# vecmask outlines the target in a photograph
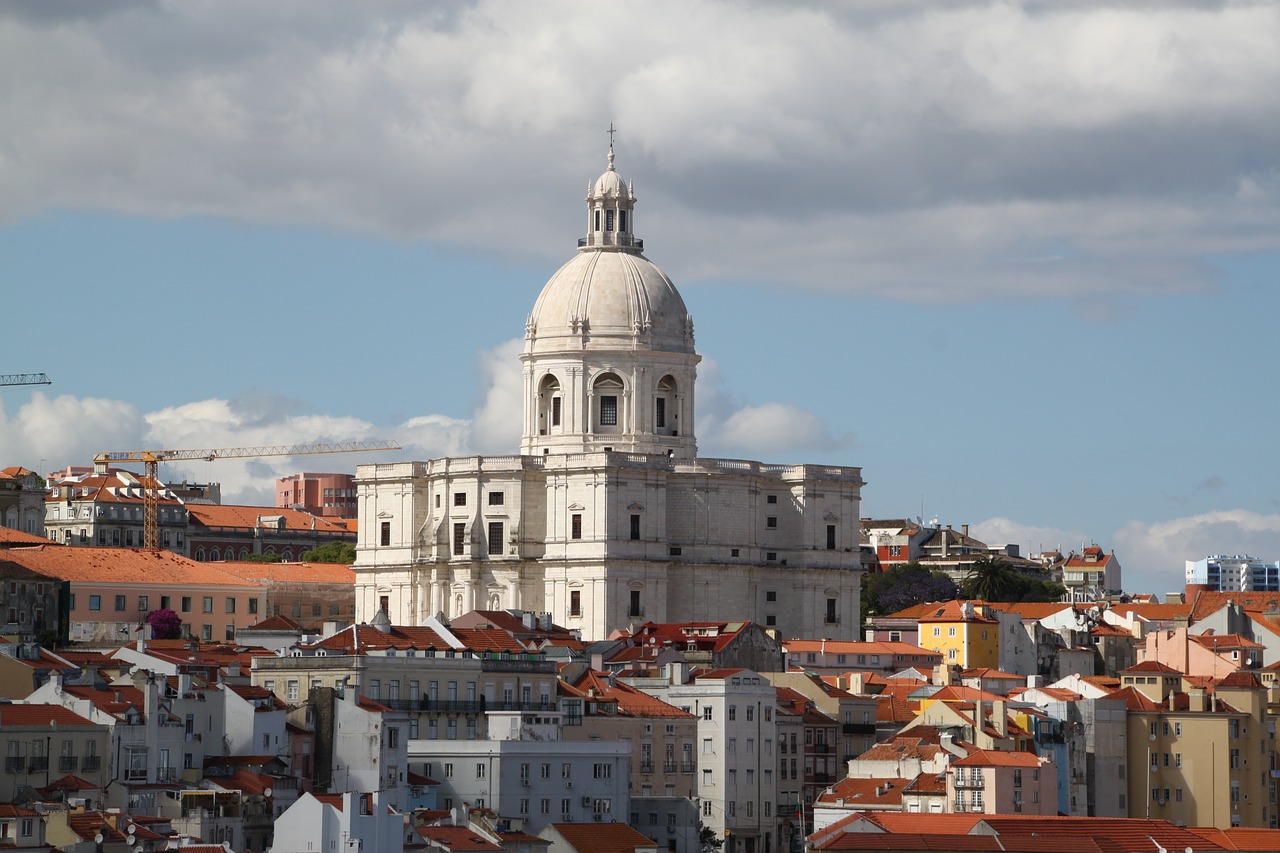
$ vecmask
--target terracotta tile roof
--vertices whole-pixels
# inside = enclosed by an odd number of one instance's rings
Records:
[[[1057,614],[1074,606],[1064,602],[1028,602],[1006,603],[1001,602],[999,609],[1004,612],[1015,613],[1025,620],[1041,620]]]
[[[240,790],[250,794],[259,795],[272,788],[275,781],[271,776],[260,774],[244,768],[238,768],[228,775],[206,777],[208,782],[224,790]]]
[[[846,778],[837,782],[818,797],[816,802],[830,804],[838,804],[842,800],[845,807],[856,808],[870,806],[901,808],[901,804],[903,791],[911,780],[903,777],[891,778]]]
[[[1251,671],[1243,670],[1237,670],[1218,680],[1215,686],[1219,688],[1254,689],[1261,689],[1263,686],[1257,674]]]
[[[429,825],[416,827],[420,836],[438,846],[451,851],[493,851],[499,853],[503,850],[501,846],[485,839],[468,827],[462,826],[438,826]]]
[[[968,602],[956,600],[948,602],[939,607],[935,607],[917,620],[921,624],[937,622],[965,622],[988,623],[994,624],[997,620],[991,617],[985,616],[975,610],[972,616],[966,617],[963,611],[964,605],[968,603],[980,606],[985,602]]]
[[[261,520],[269,518],[283,518],[286,530],[297,533],[313,531],[354,535],[356,531],[354,520],[334,517],[317,516],[292,508],[234,505],[189,504],[187,508],[192,527],[191,536],[199,535],[197,528],[235,528],[252,529],[263,525]]]
[[[1146,621],[1165,622],[1189,616],[1192,608],[1192,604],[1172,603],[1124,603],[1114,605],[1111,609],[1114,613],[1128,617],[1137,617]]]
[[[622,682],[611,683],[607,673],[588,670],[572,683],[561,681],[559,686],[571,694],[596,703],[605,702],[616,705],[616,716],[681,718],[691,720],[696,719],[692,714]]]
[[[1247,649],[1259,649],[1266,648],[1262,645],[1237,634],[1219,634],[1207,633],[1198,635],[1192,635],[1187,638],[1208,650],[1213,651],[1221,650],[1225,651]]]
[[[987,815],[977,814],[951,814],[878,812],[873,815],[868,814],[867,818],[890,833],[913,832],[923,834],[942,834],[967,835]]]
[[[953,702],[974,702],[978,701],[991,702],[1005,699],[1005,697],[991,692],[962,685],[948,685],[935,692],[930,698],[938,701]]]
[[[99,711],[118,718],[122,717],[128,709],[133,708],[145,719],[145,698],[141,690],[131,685],[111,685],[99,687],[63,684],[63,692],[88,702]]]
[[[407,783],[412,786],[437,786],[441,784],[440,782],[424,775],[411,771],[407,771],[406,776]]]
[[[1199,621],[1218,611],[1229,602],[1248,610],[1263,610],[1280,608],[1280,592],[1231,591],[1225,592],[1203,590],[1197,593],[1191,606],[1190,614],[1192,622]]]
[[[579,853],[630,853],[637,847],[657,847],[657,843],[626,824],[614,822],[611,823],[557,823],[549,824]]]
[[[1031,688],[1048,697],[1062,701],[1078,701],[1083,698],[1081,694],[1064,688],[1046,687],[1040,687],[1038,688]]]
[[[9,727],[29,727],[42,726],[47,727],[55,723],[60,726],[95,726],[93,722],[60,705],[46,704],[2,704],[0,708],[0,726]]]
[[[947,787],[945,774],[922,773],[909,783],[905,791],[911,793],[937,795],[946,795]]]
[[[905,735],[900,735],[890,740],[877,744],[858,756],[858,760],[890,760],[895,761],[901,758],[916,758],[924,760],[934,760],[944,751],[936,739],[931,741],[924,738]]]
[[[47,796],[49,793],[61,791],[96,790],[100,790],[101,786],[92,783],[73,774],[68,774],[39,789],[42,794]]]
[[[915,621],[945,606],[948,602],[929,602],[915,605],[887,615],[881,618],[896,619],[907,619]]]
[[[746,671],[741,668],[722,668],[718,669],[708,670],[700,673],[696,676],[697,680],[722,680]]]
[[[997,669],[986,667],[979,667],[965,670],[960,673],[961,678],[972,678],[1006,680],[1012,680],[1025,683],[1026,679],[1022,676],[1001,671]]]
[[[213,563],[229,573],[246,580],[261,583],[304,583],[349,584],[354,588],[356,574],[350,565],[330,563],[292,562],[273,563],[245,561],[226,561]]]
[[[5,549],[6,559],[43,574],[67,581],[161,585],[228,586],[254,590],[259,586],[211,565],[197,562],[165,550],[94,547],[76,547],[48,544],[37,547]]]
[[[1121,670],[1121,674],[1128,673],[1160,673],[1168,675],[1181,675],[1182,673],[1172,667],[1155,660],[1147,660]]]
[[[343,811],[343,797],[341,793],[325,793],[311,791],[310,795],[317,800],[323,803],[333,807],[339,811]]]
[[[454,647],[444,638],[431,629],[405,626],[393,626],[390,632],[385,633],[369,625],[352,625],[309,646],[300,647],[306,649],[322,649],[330,653],[349,654],[361,654],[368,651],[383,651],[390,649],[450,650]]]
[[[885,722],[906,723],[914,719],[918,711],[919,702],[910,702],[891,694],[876,696],[876,716],[877,722]]]
[[[1131,633],[1118,626],[1104,622],[1100,622],[1093,625],[1090,629],[1089,633],[1096,637],[1105,636],[1132,637]]]
[[[859,850],[956,851],[1002,851],[1006,850],[994,836],[982,835],[975,836],[965,835],[901,833],[890,834],[867,832],[844,832],[823,843],[812,845],[812,849],[828,851]]]
[[[975,750],[968,755],[953,762],[950,766],[957,767],[1027,767],[1036,768],[1040,766],[1040,759],[1033,753],[1016,751],[994,750]]]
[[[646,623],[638,628],[633,636],[636,640],[647,645],[661,645],[668,642],[687,650],[689,643],[694,643],[699,651],[721,651],[733,641],[751,623],[746,621],[721,622]]]
[[[490,651],[497,652],[523,653],[527,650],[521,643],[505,631],[495,629],[473,628],[451,628],[450,631],[470,650],[478,652]]]
[[[0,527],[0,547],[16,545],[34,545],[47,544],[50,540],[43,537],[6,527]]]
[[[1236,827],[1225,829],[1206,827],[1189,827],[1189,831],[1226,850],[1257,851],[1280,851],[1280,830]]]
[[[1108,694],[1103,698],[1124,700],[1129,711],[1137,711],[1148,712],[1157,710],[1159,706],[1155,702],[1135,688],[1131,686],[1116,690]]]
[[[280,615],[273,615],[256,624],[245,630],[296,632],[301,629],[301,625],[295,621],[286,616]]]

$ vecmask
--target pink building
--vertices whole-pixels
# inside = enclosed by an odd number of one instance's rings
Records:
[[[948,801],[953,812],[977,812],[989,814],[1018,814],[1057,815],[1057,774],[1049,758],[1028,752],[1013,751],[975,750],[965,757],[951,763],[947,770]]]
[[[356,518],[357,512],[355,477],[351,474],[339,473],[309,473],[305,472],[277,479],[276,506],[297,509],[316,515]]]

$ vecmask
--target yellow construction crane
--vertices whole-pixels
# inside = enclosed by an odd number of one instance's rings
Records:
[[[143,484],[144,524],[144,547],[155,551],[159,549],[158,520],[159,488],[158,463],[185,460],[213,461],[219,459],[364,452],[402,449],[395,441],[353,441],[347,442],[209,449],[174,450],[111,451],[97,454],[94,458],[95,465],[107,465],[113,463],[144,463],[145,475],[151,482]]]

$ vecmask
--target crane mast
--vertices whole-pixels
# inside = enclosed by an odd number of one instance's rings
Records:
[[[158,463],[185,460],[198,460],[211,461],[230,458],[245,458],[401,450],[400,445],[394,441],[378,440],[285,445],[268,445],[232,448],[170,450],[108,451],[95,454],[94,461],[98,466],[113,463],[144,463],[146,481],[143,486],[144,547],[151,550],[159,550],[159,494]]]
[[[25,373],[23,374],[0,374],[0,386],[46,385],[52,384],[47,374],[41,373]]]

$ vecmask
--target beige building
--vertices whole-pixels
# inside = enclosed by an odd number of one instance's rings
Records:
[[[93,802],[91,806],[101,807],[109,780],[110,733],[107,726],[95,723],[60,704],[7,704],[0,708],[0,739],[5,749],[4,773],[0,777],[0,802],[11,803],[19,800],[66,799],[67,795]]]
[[[962,813],[1057,815],[1057,773],[1050,759],[1031,752],[995,750],[975,750],[965,757],[952,761],[947,770],[947,798],[951,812]]]
[[[1245,827],[1276,827],[1277,804],[1270,774],[1275,764],[1274,719],[1267,714],[1267,694],[1256,674],[1240,671],[1217,681],[1211,694],[1202,687],[1185,690],[1182,673],[1144,663],[1121,673],[1122,688],[1112,695],[1128,704],[1128,797],[1130,817],[1162,818],[1184,826]]]
[[[455,617],[473,609],[521,609],[545,614],[591,641],[641,623],[746,619],[789,636],[851,640],[857,636],[861,566],[858,538],[862,480],[859,468],[821,465],[781,465],[697,457],[694,396],[697,363],[692,320],[671,279],[641,253],[644,243],[634,236],[634,191],[616,172],[610,150],[608,170],[588,187],[588,235],[580,240],[577,254],[546,283],[525,324],[523,433],[518,456],[450,458],[358,467],[359,532],[357,563],[357,617],[364,621],[381,608],[398,624],[421,624],[428,616]]]

